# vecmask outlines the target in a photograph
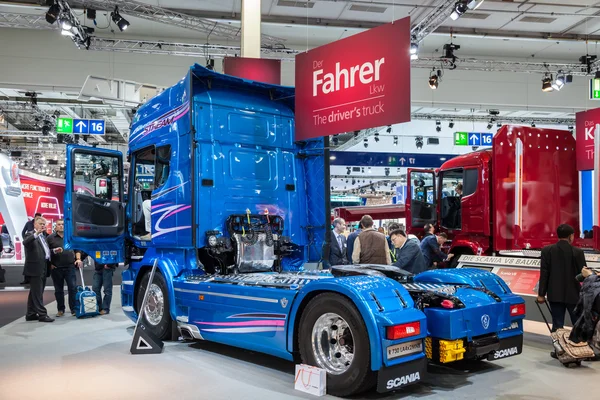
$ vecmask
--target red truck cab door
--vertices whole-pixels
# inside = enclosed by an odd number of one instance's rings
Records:
[[[405,207],[407,233],[416,234],[421,231],[426,224],[437,225],[437,200],[435,176],[434,170],[416,169],[408,169],[407,178],[407,193]]]

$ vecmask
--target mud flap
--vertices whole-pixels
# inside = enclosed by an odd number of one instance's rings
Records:
[[[517,355],[522,353],[523,347],[523,335],[514,336],[500,340],[499,348],[495,351],[489,353],[487,357],[488,361],[493,361]]]
[[[415,360],[390,367],[384,367],[378,371],[377,384],[377,392],[383,393],[397,390],[409,385],[419,383],[424,379],[427,372],[427,361],[426,357],[422,357],[422,358]]]

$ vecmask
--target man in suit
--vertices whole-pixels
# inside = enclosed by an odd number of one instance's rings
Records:
[[[36,217],[34,220],[34,229],[26,233],[23,241],[23,245],[25,249],[25,260],[24,275],[29,278],[30,284],[30,288],[27,305],[26,321],[54,322],[54,320],[47,315],[47,311],[43,303],[43,293],[48,273],[48,266],[51,257],[51,253],[44,234],[46,227],[46,220],[42,217]]]
[[[541,253],[540,272],[540,278],[537,301],[541,303],[545,302],[547,296],[552,313],[553,331],[564,327],[565,313],[568,310],[572,323],[575,323],[575,307],[579,299],[580,285],[576,279],[586,265],[584,251],[571,245],[574,239],[574,230],[569,224],[562,224],[557,228],[558,242],[543,248]]]
[[[21,235],[21,240],[23,240],[27,232],[33,231],[34,229],[34,221],[36,217],[37,218],[43,216],[39,213],[35,213],[34,218],[34,219],[31,220],[27,221],[22,230]],[[30,281],[28,276],[26,276],[25,271],[23,273],[24,277],[23,281],[19,284],[24,285],[29,285]]]
[[[346,224],[344,219],[340,218],[336,218],[333,222],[334,228],[331,234],[331,246],[329,256],[329,262],[331,266],[338,265],[342,265],[349,264],[346,254],[346,238],[343,234],[346,228]]]
[[[423,254],[425,261],[427,270],[428,269],[433,267],[437,267],[438,264],[445,261],[449,261],[453,256],[453,254],[446,254],[442,252],[440,248],[447,240],[447,235],[443,232],[436,235],[430,235],[424,238],[423,239],[420,244],[420,249]]]
[[[408,239],[404,230],[396,229],[390,233],[390,238],[395,250],[395,260],[392,265],[405,270],[414,274],[418,274],[426,270],[426,263],[417,241]]]

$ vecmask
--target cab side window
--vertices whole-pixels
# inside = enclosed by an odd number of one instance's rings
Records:
[[[476,191],[478,182],[478,169],[467,169],[464,171],[463,188],[463,197],[473,194]]]
[[[166,182],[168,178],[170,171],[171,145],[166,145],[157,148],[156,151],[155,176],[154,177],[154,189],[157,189],[163,186]]]

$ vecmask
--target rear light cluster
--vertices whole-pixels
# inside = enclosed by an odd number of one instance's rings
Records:
[[[418,335],[420,334],[420,322],[418,321],[416,322],[408,323],[399,325],[389,326],[386,328],[387,332],[387,340],[396,340]]]
[[[513,317],[520,316],[524,316],[525,314],[526,309],[525,308],[525,304],[514,304],[516,305],[512,305],[510,309],[510,316]]]

